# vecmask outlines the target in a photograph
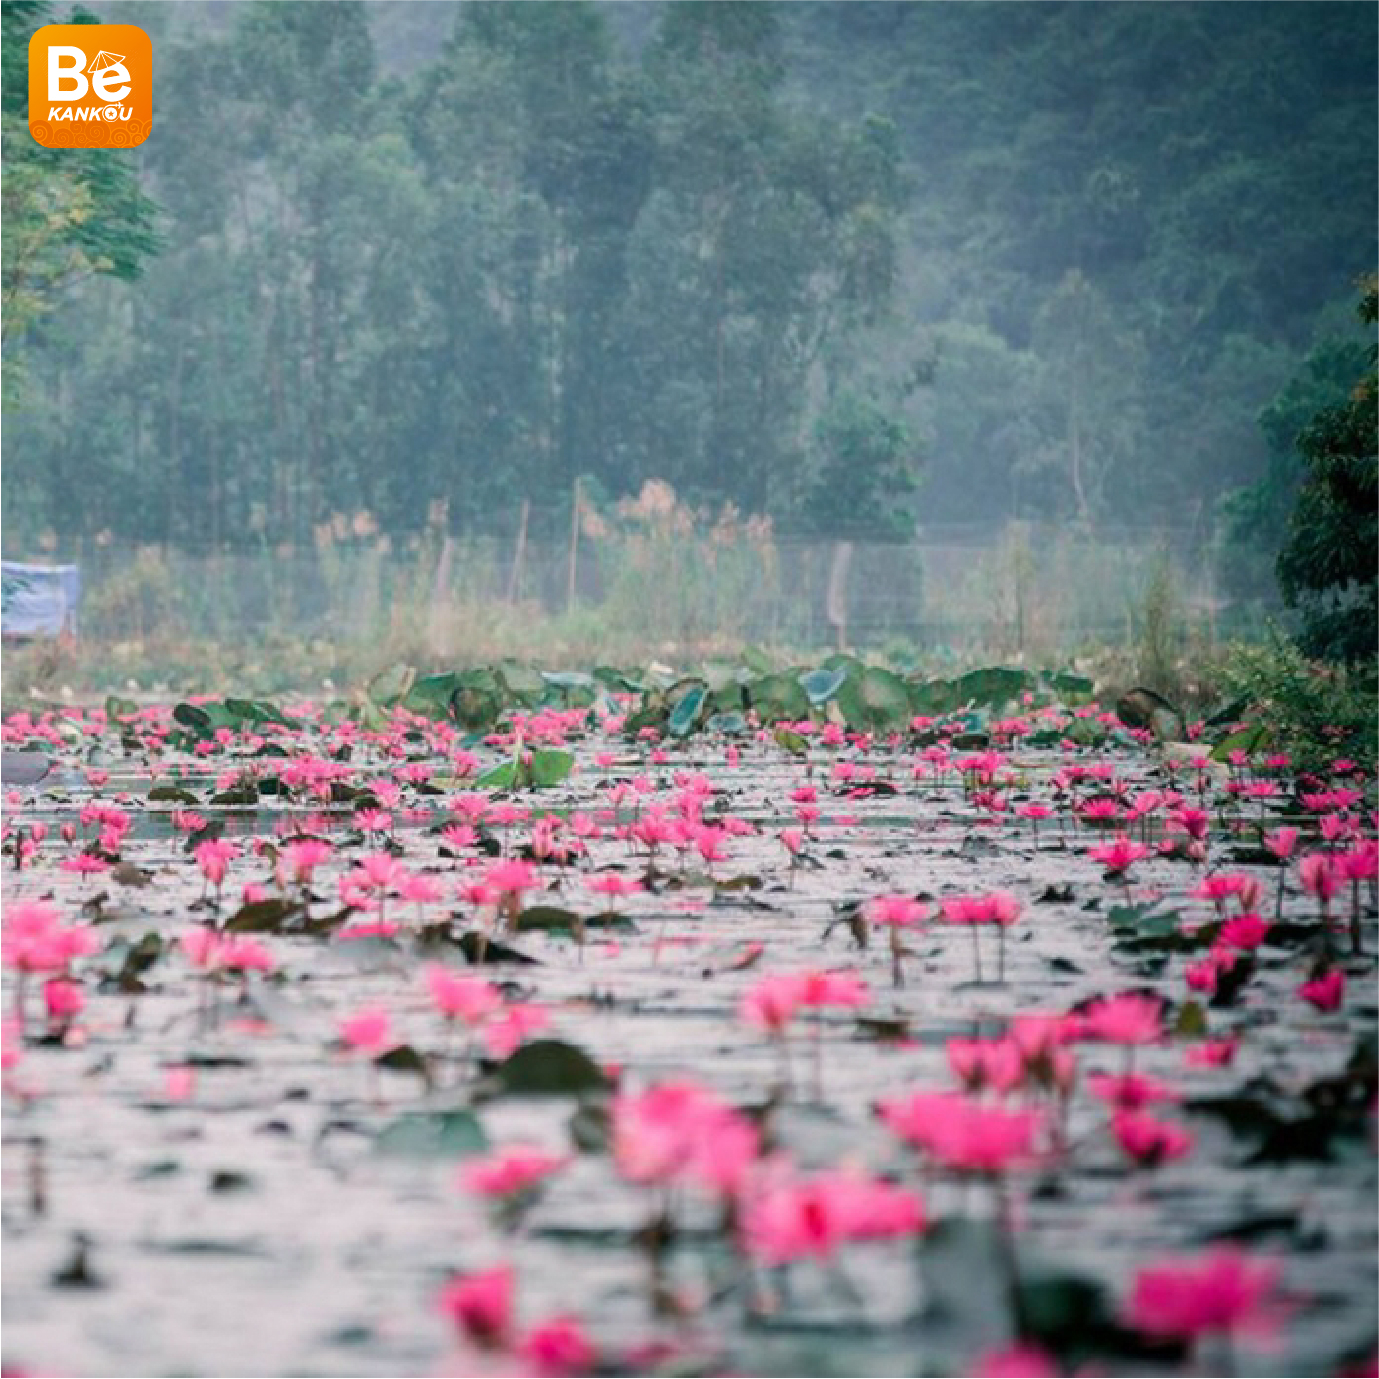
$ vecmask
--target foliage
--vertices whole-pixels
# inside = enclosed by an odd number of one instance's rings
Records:
[[[1276,567],[1286,602],[1303,614],[1298,643],[1308,655],[1353,662],[1379,655],[1379,565],[1376,561],[1379,519],[1379,346],[1369,345],[1367,367],[1345,402],[1321,410],[1297,437],[1297,447],[1307,469],[1290,521],[1287,541]],[[1371,332],[1379,318],[1379,287],[1372,276],[1366,285],[1359,313]]]
[[[1181,621],[1178,599],[1171,568],[1166,558],[1161,558],[1154,571],[1144,597],[1139,632],[1139,683],[1172,698],[1180,691],[1177,666],[1180,653]]]
[[[218,548],[306,541],[337,511],[368,511],[391,536],[420,531],[438,505],[451,529],[480,530],[522,496],[569,504],[579,475],[621,496],[661,471],[694,506],[731,500],[748,511],[787,510],[810,430],[809,371],[847,379],[847,336],[886,309],[891,243],[901,197],[882,125],[826,123],[784,104],[771,11],[744,22],[722,6],[667,16],[641,61],[615,48],[601,12],[591,5],[436,7],[453,31],[406,80],[380,75],[363,4],[236,5],[222,31],[159,12],[155,48],[168,54],[146,164],[173,221],[169,251],[136,299],[91,291],[71,316],[71,337],[35,342],[44,405],[27,430],[6,533],[54,529]],[[59,396],[59,376],[74,366],[88,382],[72,411]],[[237,72],[210,114],[203,98],[207,71]],[[58,486],[79,454],[94,482]],[[130,308],[140,348],[127,348]]]
[[[894,535],[922,521],[1150,521],[1197,527],[1219,493],[1259,479],[1270,461],[1255,422],[1373,254],[1375,14],[1362,6],[1038,6],[1019,12],[988,6],[211,5],[131,9],[159,54],[158,120],[134,154],[62,152],[62,178],[21,127],[24,4],[6,5],[6,352],[27,366],[26,412],[12,417],[4,538],[23,547],[48,528],[63,547],[97,536],[197,550],[301,548],[337,513],[368,513],[397,544],[428,528],[432,511],[452,534],[505,532],[526,497],[571,516],[576,478],[593,478],[614,501],[658,475],[696,512],[731,504],[788,528]],[[148,194],[160,202],[165,245],[133,292],[121,280],[148,257]],[[924,488],[906,491],[923,455]]]
[[[1297,439],[1314,417],[1325,410],[1345,403],[1365,366],[1366,352],[1362,342],[1340,336],[1328,336],[1310,350],[1301,368],[1259,414],[1258,423],[1268,445],[1266,469],[1259,481],[1225,495],[1220,504],[1220,571],[1223,591],[1239,599],[1272,600],[1277,596],[1276,563],[1287,535],[1290,516],[1304,478],[1298,463]]]
[[[913,520],[909,513],[910,496],[918,487],[916,438],[912,427],[893,409],[850,387],[832,398],[813,428],[815,461],[809,492],[802,505],[801,515],[817,530],[838,532],[853,523],[866,532],[902,539],[913,534]]]
[[[1311,661],[1292,643],[1276,631],[1268,643],[1233,646],[1221,669],[1221,685],[1226,700],[1243,702],[1246,708],[1231,717],[1261,723],[1267,731],[1271,750],[1289,753],[1301,769],[1323,769],[1342,756],[1363,763],[1372,774],[1379,751],[1374,732],[1375,695],[1379,690],[1379,664],[1372,660],[1345,666],[1322,666]]]
[[[37,143],[28,130],[28,39],[35,29],[54,22],[93,23],[99,20],[80,9],[60,19],[45,0],[5,0],[0,9],[3,25],[3,86],[2,127],[4,244],[0,292],[5,346],[10,347],[60,306],[61,299],[91,274],[108,275],[127,282],[139,276],[146,259],[160,247],[155,225],[156,207],[138,185],[136,152],[107,149],[48,149]]]

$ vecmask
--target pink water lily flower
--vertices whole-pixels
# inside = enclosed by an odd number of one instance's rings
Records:
[[[1261,841],[1265,849],[1281,861],[1286,861],[1293,855],[1299,836],[1298,828],[1284,826],[1270,833],[1264,834]]]
[[[1175,1123],[1160,1120],[1146,1113],[1122,1107],[1116,1111],[1112,1121],[1112,1128],[1116,1139],[1127,1155],[1143,1166],[1154,1166],[1183,1156],[1190,1152],[1194,1141],[1189,1132]]]
[[[1236,873],[1217,873],[1204,879],[1190,894],[1195,898],[1210,899],[1218,910],[1224,912],[1225,902],[1232,897],[1237,898],[1242,913],[1252,911],[1258,903],[1260,887],[1257,877]]]
[[[1001,1093],[1012,1091],[1022,1083],[1026,1072],[1025,1058],[1018,1044],[1011,1038],[978,1040],[953,1037],[946,1041],[946,1054],[950,1067],[970,1091],[989,1089]]]
[[[1222,1247],[1196,1259],[1160,1262],[1138,1270],[1127,1308],[1128,1321],[1147,1335],[1191,1340],[1207,1334],[1232,1334],[1268,1331],[1278,1315],[1273,1299],[1281,1270],[1276,1262],[1253,1259],[1238,1249]]]
[[[613,1156],[619,1172],[631,1182],[646,1184],[688,1183],[725,1196],[737,1193],[760,1152],[760,1135],[755,1125],[702,1084],[681,1080],[660,1083],[640,1093],[618,1095],[613,1102]]]
[[[387,1010],[375,1007],[366,1009],[341,1020],[339,1030],[342,1041],[352,1049],[371,1057],[386,1051],[394,1042],[391,1035],[391,1017]]]
[[[1258,915],[1246,913],[1229,920],[1221,927],[1218,941],[1230,947],[1246,950],[1251,950],[1260,946],[1267,938],[1270,926],[1268,922]]]
[[[446,1019],[458,1019],[471,1026],[478,1025],[502,1008],[503,1004],[501,993],[487,981],[456,972],[440,964],[432,963],[423,968],[427,989],[435,1006]]]
[[[487,890],[503,897],[514,898],[540,885],[540,877],[536,868],[526,861],[515,859],[509,859],[494,864],[484,875],[483,884]]]
[[[493,1058],[508,1058],[533,1034],[547,1028],[551,1019],[543,1007],[530,1003],[512,1003],[501,1008],[501,1012],[483,1024],[483,1040],[486,1051]]]
[[[1035,1135],[1042,1121],[1038,1113],[1029,1109],[1011,1110],[981,1102],[960,1092],[920,1093],[881,1101],[878,1108],[884,1123],[900,1138],[933,1158],[938,1164],[956,1171],[993,1174],[1028,1160],[1034,1152]]]
[[[1127,1044],[1145,1044],[1157,1042],[1162,1036],[1162,1003],[1157,997],[1128,992],[1097,1001],[1084,1012],[1082,1019],[1083,1037],[1107,1042]]]
[[[961,924],[997,924],[1004,927],[1013,924],[1019,917],[1022,907],[1017,897],[1005,892],[996,892],[988,894],[953,897],[942,901],[942,909],[945,917],[949,922]]]
[[[1322,975],[1302,984],[1298,989],[1298,995],[1317,1009],[1325,1013],[1334,1012],[1340,1008],[1344,1000],[1345,984],[1345,973],[1340,967],[1332,967]]]
[[[779,1265],[805,1256],[830,1257],[843,1243],[913,1234],[923,1229],[926,1218],[923,1204],[916,1194],[890,1183],[843,1169],[827,1171],[809,1178],[779,1182],[751,1194],[746,1204],[743,1225],[744,1244],[749,1253],[768,1265]]]
[[[528,1191],[546,1178],[557,1172],[570,1162],[569,1155],[554,1155],[528,1146],[514,1145],[494,1152],[486,1156],[469,1160],[460,1169],[460,1182],[467,1190],[487,1196],[508,1196]]]
[[[439,1298],[440,1309],[475,1344],[488,1349],[502,1348],[512,1326],[514,1281],[512,1266],[503,1265],[493,1269],[455,1276],[444,1286]]]
[[[1155,1102],[1181,1100],[1181,1094],[1167,1083],[1144,1074],[1132,1072],[1118,1075],[1095,1073],[1089,1075],[1086,1080],[1088,1090],[1095,1096],[1119,1109],[1138,1110]]]
[[[1149,855],[1148,847],[1132,841],[1126,836],[1118,836],[1107,844],[1091,849],[1090,854],[1092,858],[1100,863],[1110,875],[1119,876],[1128,871],[1134,863]]]
[[[794,1016],[800,1004],[800,984],[795,975],[787,973],[773,973],[762,977],[743,995],[739,1007],[740,1018],[748,1025],[775,1035],[781,1035]]]
[[[542,1322],[530,1329],[516,1345],[515,1352],[520,1361],[544,1379],[558,1379],[562,1376],[582,1375],[595,1372],[599,1354],[578,1319],[567,1315],[558,1315]]]
[[[223,882],[230,862],[240,855],[240,849],[234,841],[224,838],[208,839],[197,845],[194,851],[194,858],[209,884],[219,887]]]
[[[644,887],[639,879],[613,872],[594,874],[585,881],[588,889],[598,894],[612,898],[621,898],[641,893]]]
[[[867,919],[873,924],[900,927],[918,924],[929,917],[930,911],[924,903],[909,896],[892,894],[878,897],[868,900],[864,908]]]
[[[1053,1357],[1039,1346],[1030,1343],[1018,1342],[1002,1349],[987,1352],[978,1359],[970,1372],[977,1379],[1056,1379],[1063,1372]]]

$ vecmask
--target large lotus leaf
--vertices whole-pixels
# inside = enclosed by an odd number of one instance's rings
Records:
[[[705,721],[705,730],[711,733],[719,733],[730,736],[740,735],[748,731],[747,719],[739,712],[729,712],[727,713],[716,713]]]
[[[253,723],[271,722],[290,728],[299,727],[298,722],[284,715],[280,709],[269,701],[232,698],[227,698],[224,702],[224,708],[226,713],[241,721]]]
[[[599,685],[590,674],[582,672],[541,672],[546,688],[542,702],[561,703],[570,708],[586,708],[592,706],[600,697]]]
[[[862,673],[857,687],[866,718],[866,725],[874,730],[885,731],[901,728],[907,724],[910,716],[910,698],[908,683],[894,672],[881,667],[869,666]]]
[[[460,671],[456,676],[456,686],[451,699],[451,714],[462,726],[471,731],[480,732],[491,728],[497,721],[502,711],[505,692],[493,670],[483,667]]]
[[[745,685],[734,683],[719,691],[711,691],[707,698],[706,713],[713,715],[741,715],[747,704]]]
[[[702,681],[687,682],[687,687],[675,697],[681,686],[674,687],[668,696],[673,706],[666,724],[671,736],[683,738],[690,734],[702,718],[708,690]]]
[[[615,693],[641,693],[649,687],[641,676],[628,673],[613,667],[599,666],[592,671],[593,678]]]
[[[1149,728],[1160,741],[1182,742],[1185,738],[1184,721],[1181,712],[1162,696],[1148,687],[1136,687],[1126,692],[1116,703],[1116,712],[1121,721],[1131,728]]]
[[[1088,677],[1069,672],[1058,672],[1048,676],[1048,684],[1063,705],[1070,707],[1078,707],[1090,703],[1094,694],[1094,681]]]
[[[960,703],[997,708],[1016,703],[1025,692],[1033,690],[1036,685],[1035,677],[1028,671],[1014,667],[984,667],[965,673],[954,682],[954,691]]]
[[[507,694],[509,700],[525,708],[535,707],[540,701],[547,685],[539,671],[532,665],[512,659],[504,659],[495,668],[495,672]]]
[[[474,783],[477,787],[482,788],[506,790],[514,787],[518,780],[518,765],[511,761],[506,761],[477,776]]]
[[[751,705],[764,723],[782,719],[797,720],[808,717],[810,708],[809,699],[796,677],[788,674],[780,673],[763,676],[748,682],[746,687]]]
[[[849,666],[843,665],[832,668],[821,667],[803,674],[799,677],[800,683],[811,704],[817,707],[824,704],[835,696],[848,677]]]
[[[401,706],[410,712],[436,719],[448,718],[451,714],[451,702],[459,683],[454,673],[442,673],[418,678],[402,698]]]
[[[664,727],[668,716],[668,709],[665,693],[660,690],[651,690],[646,692],[639,707],[626,718],[623,731],[630,737],[634,737],[645,728],[654,728],[658,730]]]
[[[537,788],[549,787],[564,781],[573,770],[575,759],[573,753],[559,749],[539,749],[531,753],[530,760],[524,763],[525,773],[531,785]]]
[[[391,706],[401,700],[410,688],[416,677],[415,668],[404,663],[397,663],[381,671],[370,680],[367,687],[368,698],[375,704],[385,707]]]
[[[223,703],[212,701],[203,704],[195,705],[185,702],[178,703],[174,708],[172,715],[175,721],[191,730],[194,735],[209,736],[221,728],[236,730],[240,727],[240,720],[226,710]]]
[[[938,678],[909,685],[911,710],[917,715],[928,717],[938,717],[961,706],[962,702],[952,681]]]
[[[742,651],[741,656],[742,663],[750,676],[758,678],[771,674],[773,668],[773,661],[766,653],[756,646],[749,646]]]
[[[740,667],[734,662],[720,658],[711,658],[704,662],[702,668],[702,677],[712,694],[717,695],[736,691],[743,679],[747,678]]]

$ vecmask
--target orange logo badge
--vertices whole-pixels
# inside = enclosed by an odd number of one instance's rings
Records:
[[[143,143],[151,129],[152,52],[149,37],[139,26],[123,24],[63,24],[41,27],[31,38],[29,49],[29,129],[35,140],[46,147],[127,148]]]

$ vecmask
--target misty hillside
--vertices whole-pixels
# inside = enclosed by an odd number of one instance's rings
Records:
[[[193,546],[301,542],[331,513],[367,511],[385,532],[412,532],[437,515],[464,530],[522,499],[568,512],[576,478],[591,502],[610,502],[659,477],[692,502],[772,515],[781,529],[903,538],[916,524],[998,524],[1010,517],[1209,530],[1223,496],[1270,473],[1271,438],[1258,419],[1319,344],[1349,357],[1356,281],[1376,260],[1376,9],[1364,4],[306,4],[139,4],[96,6],[109,20],[141,23],[154,39],[155,131],[122,161],[138,182],[105,179],[105,244],[82,249],[93,272],[54,273],[6,314],[7,549],[23,550],[40,533]],[[6,69],[43,8],[6,6]],[[6,114],[23,114],[23,82],[6,81]],[[24,153],[6,129],[6,173]],[[7,198],[7,241],[23,227]]]

